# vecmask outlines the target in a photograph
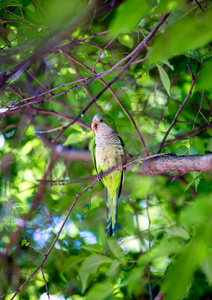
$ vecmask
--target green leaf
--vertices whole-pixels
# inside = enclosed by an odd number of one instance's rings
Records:
[[[88,131],[88,132],[83,131],[79,133],[71,133],[67,138],[63,145],[65,146],[70,145],[77,143],[82,142],[89,138],[93,136],[93,132],[92,131]]]
[[[160,243],[152,248],[151,249],[150,253],[146,253],[142,255],[139,259],[139,265],[141,266],[154,260],[164,256],[168,256],[174,253],[178,253],[181,249],[182,245],[182,243],[177,240],[172,239],[172,240],[163,239]]]
[[[200,178],[197,178],[195,181],[195,190],[197,193],[197,189],[200,182]]]
[[[189,150],[189,155],[194,155],[198,154],[198,152],[197,148],[192,145],[190,145]]]
[[[132,171],[135,172],[139,171],[142,166],[142,162],[137,162],[139,163],[136,163]]]
[[[186,186],[184,192],[189,191],[187,190],[191,187],[189,186],[193,186],[191,185],[196,181],[194,180],[190,181]]]
[[[114,276],[118,274],[120,270],[121,263],[117,260],[115,260],[111,265],[107,273],[105,274],[108,276]]]
[[[161,66],[157,64],[157,68],[158,68],[161,80],[162,83],[165,89],[169,96],[170,96],[170,85],[171,87],[170,79],[168,75],[163,68],[162,66],[161,68]]]
[[[7,7],[7,6],[13,2],[13,0],[2,0],[1,3],[1,8]]]
[[[212,152],[212,138],[211,138],[208,143],[207,148],[207,150]]]
[[[115,11],[116,11],[115,16],[110,25],[110,29],[112,29],[110,35],[113,36],[120,32],[126,33],[130,31],[133,27],[139,23],[141,19],[147,11],[148,7],[148,2],[145,0],[127,0],[117,7]]]
[[[139,295],[141,293],[141,289],[142,287],[140,283],[142,276],[144,271],[142,267],[136,267],[130,271],[129,275],[125,277],[124,284],[126,285],[127,289],[129,295],[136,294],[134,295]]]
[[[206,256],[205,256],[201,265],[201,267],[205,274],[207,278],[210,285],[212,285],[212,250],[210,250]]]
[[[89,276],[98,272],[100,265],[105,264],[111,263],[112,261],[113,260],[105,256],[99,255],[92,255],[88,257],[87,257],[82,264],[79,272],[79,276],[81,280],[82,284],[82,293],[84,293],[87,287],[88,281]]]
[[[196,202],[194,206],[186,208],[181,215],[180,222],[181,226],[189,226],[195,224],[195,230],[193,239],[181,248],[181,252],[178,256],[174,262],[170,267],[167,273],[166,278],[162,286],[162,292],[168,293],[166,294],[167,299],[177,300],[182,298],[186,296],[188,290],[191,285],[194,273],[200,266],[209,252],[211,246],[212,238],[211,230],[212,224],[211,212],[212,208],[212,198],[205,197],[200,199]]]
[[[118,243],[112,240],[108,240],[108,245],[111,251],[115,257],[119,260],[123,261],[125,260],[125,256],[122,249],[121,248]]]
[[[22,239],[21,243],[21,247],[25,245],[25,246],[29,246],[30,243],[25,239]]]
[[[187,240],[190,239],[190,235],[184,228],[177,226],[179,227],[175,227],[171,229],[167,230],[167,234],[173,237],[180,237]]]
[[[24,7],[26,7],[32,4],[30,0],[20,0],[21,5]]]
[[[133,38],[129,35],[125,34],[126,35],[120,35],[119,34],[118,39],[121,44],[130,48],[133,48],[134,42]]]
[[[183,16],[179,16],[178,20],[171,25],[167,27],[164,31],[157,35],[153,45],[152,57],[151,58],[151,63],[160,62],[177,54],[184,54],[186,51],[195,49],[203,46],[210,42],[212,38],[212,23],[211,21],[212,13],[193,15],[192,10],[189,18],[186,12]]]
[[[93,244],[89,245],[84,245],[80,246],[81,248],[91,252],[95,252],[100,253],[101,251],[101,246],[97,244]]]
[[[91,300],[95,299],[102,300],[107,299],[113,292],[115,288],[111,285],[112,284],[108,282],[104,282],[102,283],[98,283],[93,286],[89,291],[86,296],[86,300]]]
[[[206,62],[201,71],[200,74],[199,78],[197,80],[197,84],[201,90],[207,90],[212,92],[212,87],[210,78],[212,77],[212,60],[210,60]]]
[[[176,151],[176,155],[180,156],[187,155],[188,155],[189,150],[187,146],[183,145],[179,147]]]
[[[169,75],[172,76],[181,72],[184,71],[187,67],[188,62],[187,57],[183,55],[178,55],[180,56],[176,56],[171,60],[171,64],[173,67],[173,69],[169,70]]]
[[[163,62],[164,63],[173,71],[174,70],[174,66],[172,64],[171,65],[167,59],[164,59]]]

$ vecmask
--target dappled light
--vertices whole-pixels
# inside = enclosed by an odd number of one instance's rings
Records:
[[[59,300],[106,300],[121,299],[180,300],[211,299],[212,291],[212,190],[211,186],[212,162],[212,62],[211,58],[212,32],[212,7],[210,1],[166,0],[162,1],[118,0],[105,1],[91,0],[76,1],[22,0],[1,0],[0,5],[0,171],[0,299]]]

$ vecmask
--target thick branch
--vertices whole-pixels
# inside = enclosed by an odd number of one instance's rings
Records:
[[[178,156],[174,156],[158,157],[150,159],[144,161],[141,168],[138,172],[139,174],[150,175],[157,175],[165,172],[178,173],[185,174],[183,173],[196,172],[212,172],[212,154],[208,154],[206,155],[198,155]]]

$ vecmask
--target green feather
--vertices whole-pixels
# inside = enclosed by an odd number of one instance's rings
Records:
[[[122,180],[122,174],[123,172],[119,170],[120,171],[115,171],[106,177],[103,178],[103,182],[106,187],[106,200],[107,212],[106,221],[107,221],[105,234],[109,233],[110,237],[115,234],[117,226],[118,206],[118,199],[120,195],[121,184]]]
[[[117,131],[114,119],[109,115],[104,113],[105,114],[101,113],[97,113],[99,114],[95,115],[102,119],[104,123],[105,123],[109,126],[115,131],[113,132],[117,132]]]
[[[95,139],[92,139],[89,145],[89,149],[91,153],[94,166],[97,172],[96,162],[95,157]]]

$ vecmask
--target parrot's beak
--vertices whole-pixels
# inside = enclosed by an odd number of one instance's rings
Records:
[[[97,122],[93,122],[91,126],[91,127],[94,132],[95,129],[96,131],[98,126]]]

